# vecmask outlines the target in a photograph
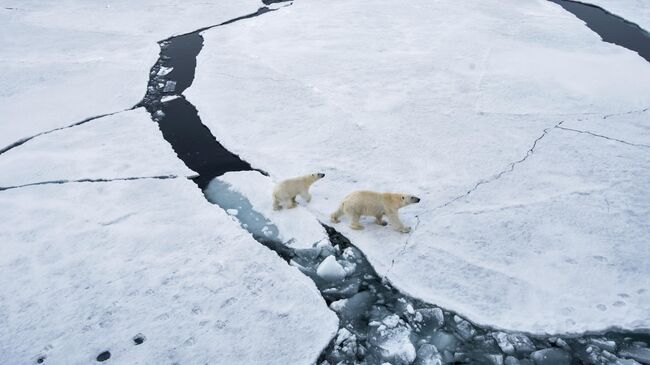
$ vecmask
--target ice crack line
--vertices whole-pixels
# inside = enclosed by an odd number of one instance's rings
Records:
[[[21,139],[1,149],[0,150],[0,155],[16,147],[20,146],[29,141],[37,137],[48,134],[58,131],[71,128],[82,125],[91,121],[92,121],[134,109],[133,107],[126,109],[110,113],[103,114],[87,118],[69,125],[57,128],[43,132],[27,137]]]
[[[547,136],[550,129],[559,128],[565,122],[562,121],[551,127],[545,128],[540,136],[535,139],[532,145],[521,159],[508,164],[507,168],[499,172],[488,179],[483,179],[478,182],[470,189],[466,192],[432,209],[422,212],[426,213],[446,207],[461,199],[465,198],[477,190],[481,186],[485,184],[491,183],[501,178],[505,175],[512,172],[516,167],[518,165],[526,161],[529,157],[533,155],[538,143]]]
[[[91,182],[94,183],[99,183],[119,181],[129,181],[138,180],[155,179],[162,180],[180,178],[176,175],[159,175],[157,176],[144,176],[136,177],[114,178],[107,178],[109,179],[99,178],[95,179],[89,178],[74,180],[54,180],[41,182],[31,183],[20,185],[4,187],[0,187],[0,191],[9,190],[33,186],[42,185],[59,184]]]
[[[646,148],[650,148],[650,145],[642,144],[638,144],[629,142],[619,139],[611,137],[584,130],[579,130],[571,128],[559,126],[556,126],[556,128],[561,129],[566,131],[570,131],[582,134],[587,134],[592,136],[609,140],[636,147]]]
[[[383,278],[385,281],[393,268],[396,260],[400,257],[406,252],[408,243],[409,243],[413,235],[418,228],[420,224],[421,221],[418,214],[414,217],[416,218],[416,222],[411,231],[406,239],[402,248],[392,260],[390,266],[386,272],[383,276]]]

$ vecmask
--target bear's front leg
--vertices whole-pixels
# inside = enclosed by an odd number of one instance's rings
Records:
[[[375,216],[375,223],[381,226],[386,226],[387,224],[388,223],[383,220],[383,214]]]
[[[360,215],[356,214],[355,214],[351,216],[350,228],[357,230],[359,230],[364,229],[363,225],[360,224]]]
[[[277,211],[282,209],[282,207],[278,198],[274,195],[273,198],[273,210],[275,210]]]
[[[311,194],[307,191],[304,191],[299,194],[303,199],[304,200],[308,203],[310,202],[312,198]]]
[[[398,231],[402,233],[409,233],[411,230],[411,228],[404,225],[399,218],[398,214],[395,212],[396,213],[391,213],[387,214],[387,216],[392,227],[396,229]]]

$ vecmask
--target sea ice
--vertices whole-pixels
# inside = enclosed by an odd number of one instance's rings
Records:
[[[42,357],[47,364],[90,364],[101,352],[110,351],[110,364],[184,363],[245,364],[311,364],[338,330],[336,316],[328,308],[312,282],[246,233],[223,211],[207,202],[193,183],[184,179],[170,179],[36,186],[0,192],[0,270],[4,278],[0,282],[0,349],[3,364],[32,364]],[[138,334],[144,335],[144,342],[137,346],[133,339]]]
[[[143,109],[130,110],[103,118],[73,128],[56,131],[39,137],[19,147],[8,151],[0,156],[0,187],[14,186],[47,181],[90,179],[109,179],[150,176],[163,176],[167,175],[186,176],[193,173],[178,159],[170,146],[163,138],[156,124],[152,122],[148,113]]]
[[[259,1],[247,0],[232,2],[225,1],[209,2],[197,0],[185,1],[181,4],[174,0],[145,0],[141,1],[111,0],[108,8],[105,2],[70,0],[64,3],[43,1],[4,0],[0,9],[0,33],[13,35],[3,39],[0,66],[4,74],[0,81],[0,115],[4,116],[0,122],[0,149],[26,137],[75,123],[89,117],[130,108],[141,100],[144,95],[150,68],[155,62],[159,52],[158,41],[173,35],[187,32],[253,12],[262,5]]]
[[[421,204],[402,209],[402,220],[414,230],[406,235],[364,220],[364,231],[349,230],[347,220],[335,226],[365,253],[377,271],[403,292],[454,311],[478,324],[536,333],[599,330],[613,326],[629,329],[648,328],[649,291],[647,287],[650,232],[644,222],[649,221],[647,150],[556,127],[588,129],[573,122],[647,108],[650,104],[650,66],[633,52],[604,42],[578,19],[555,4],[544,1],[431,2],[420,0],[395,7],[379,1],[349,2],[335,0],[326,2],[296,2],[290,7],[256,20],[254,25],[243,23],[205,32],[205,46],[198,58],[197,78],[187,93],[201,112],[202,119],[227,148],[274,177],[299,175],[307,169],[326,172],[326,179],[314,185],[309,210],[324,223],[346,193],[359,189],[412,192],[422,198]],[[622,124],[617,134],[622,140],[643,130],[643,115]],[[619,127],[604,121],[593,124],[603,131]]]

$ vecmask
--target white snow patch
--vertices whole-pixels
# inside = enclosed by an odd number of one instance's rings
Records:
[[[110,364],[182,363],[199,364],[308,364],[313,362],[337,331],[337,318],[328,308],[312,282],[273,253],[256,242],[221,210],[207,202],[193,183],[183,180],[143,180],[139,181],[38,186],[0,192],[0,269],[0,351],[4,364],[34,363],[39,356],[46,356],[45,364],[93,364],[97,355],[107,349],[111,354]],[[143,345],[135,346],[131,339],[140,332],[147,338]]]
[[[45,181],[89,179],[108,179],[144,176],[161,176],[168,175],[185,176],[192,173],[175,154],[171,147],[163,138],[156,123],[152,122],[148,113],[142,108],[105,117],[73,128],[56,131],[42,136],[18,148],[7,151],[0,157],[0,186],[14,186]]]

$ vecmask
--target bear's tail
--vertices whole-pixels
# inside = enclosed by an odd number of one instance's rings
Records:
[[[334,213],[332,213],[330,217],[332,222],[337,223],[341,222],[340,221],[339,219],[344,213],[344,209],[343,211],[344,205],[344,203],[341,203],[338,208]]]

